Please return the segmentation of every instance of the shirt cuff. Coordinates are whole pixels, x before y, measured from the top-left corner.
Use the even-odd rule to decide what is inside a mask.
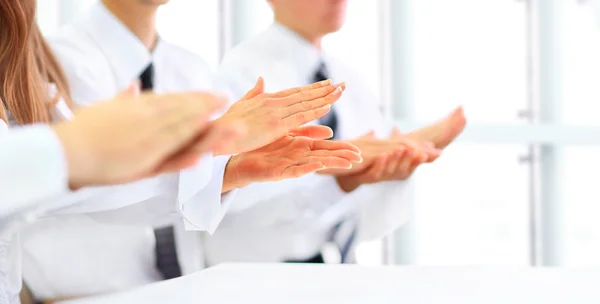
[[[413,177],[405,181],[388,181],[370,185],[366,185],[359,190],[353,198],[358,204],[360,227],[357,239],[364,240],[370,240],[378,238],[388,234],[400,227],[408,221],[413,211],[413,206],[414,198],[411,188]]]
[[[210,233],[214,233],[225,215],[236,194],[237,188],[226,193],[222,194],[222,185],[226,167],[231,156],[219,156],[212,159],[212,174],[209,181],[204,188],[199,191],[189,200],[180,202],[180,209],[184,219],[184,224],[185,230],[197,230],[206,231]]]

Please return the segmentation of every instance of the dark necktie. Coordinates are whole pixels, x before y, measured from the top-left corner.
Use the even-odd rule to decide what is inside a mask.
[[[350,262],[349,258],[352,247],[354,243],[357,231],[356,228],[356,224],[353,217],[339,223],[334,227],[333,231],[334,236],[332,241],[337,245],[340,251],[341,262],[346,263]],[[340,139],[336,136],[338,129],[338,116],[333,105],[331,109],[326,115],[319,119],[319,124],[330,127],[334,133],[333,139]],[[330,78],[325,64],[321,63],[313,78],[314,82],[322,81]]]
[[[148,66],[142,73],[139,77],[140,82],[142,91],[152,91],[154,87],[154,68],[152,63],[151,62]]]
[[[169,279],[181,276],[181,270],[177,256],[174,229],[172,225],[164,228],[158,228],[153,231],[156,239],[155,255],[156,259],[156,267],[162,275],[164,279]],[[154,70],[152,62],[142,73],[139,78],[142,91],[152,91],[154,87]]]
[[[319,119],[319,124],[329,127],[333,130],[334,134],[334,138],[336,138],[336,133],[338,126],[338,118],[333,105],[331,110],[324,116]],[[313,81],[317,82],[329,79],[328,71],[324,63],[321,63],[319,67],[314,76]]]

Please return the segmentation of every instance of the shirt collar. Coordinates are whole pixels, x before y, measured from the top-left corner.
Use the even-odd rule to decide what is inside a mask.
[[[142,72],[152,62],[152,55],[144,44],[119,20],[100,2],[93,6],[90,10],[88,18],[84,19],[83,26],[91,38],[97,45],[99,49],[105,56],[114,71],[115,77],[118,83],[126,85],[137,79]]]
[[[320,50],[295,32],[282,24],[276,22],[267,30],[274,43],[272,45],[279,49],[279,51],[286,60],[295,65],[301,79],[305,79],[309,82],[313,82],[313,78],[321,63],[327,64],[326,58]]]

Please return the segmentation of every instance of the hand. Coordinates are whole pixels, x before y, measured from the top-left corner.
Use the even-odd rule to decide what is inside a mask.
[[[67,158],[70,181],[74,189],[83,186],[111,184],[129,182],[169,170],[182,169],[172,164],[180,162],[180,166],[192,165],[201,155],[196,155],[195,159],[182,162],[176,158],[181,149],[188,147],[198,135],[205,131],[211,115],[226,105],[226,100],[222,97],[207,93],[167,94],[163,95],[145,94],[137,95],[129,90],[110,101],[98,103],[78,110],[73,120],[57,123],[53,128],[62,144]]]
[[[438,122],[412,132],[406,135],[407,136],[421,142],[432,142],[437,149],[443,149],[456,139],[461,134],[467,123],[465,115],[462,107],[458,107],[454,111]]]
[[[376,160],[384,156],[388,155],[393,162],[387,167],[392,166],[401,168],[407,170],[414,164],[418,165],[425,162],[430,162],[436,159],[440,155],[440,151],[434,148],[429,143],[420,144],[409,138],[395,134],[398,136],[385,139],[377,139],[372,131],[350,142],[361,150],[363,161],[361,164],[355,165],[349,170],[323,170],[318,173],[339,176],[345,176],[357,174],[362,172],[374,164]],[[401,165],[395,163],[401,161]]]
[[[240,153],[257,149],[273,142],[298,127],[321,117],[328,113],[332,104],[340,98],[345,87],[344,83],[332,86],[329,80],[316,83],[308,86],[290,89],[271,94],[264,93],[264,82],[260,77],[257,83],[240,101],[233,104],[225,114],[216,120],[220,122],[226,122],[239,121],[247,127],[247,136],[242,140],[237,141],[236,145],[214,151],[216,155],[227,155]]]
[[[389,138],[385,139],[377,139],[372,131],[350,142],[355,145],[361,150],[363,158],[363,163],[354,166],[349,170],[324,170],[319,173],[332,175],[336,176],[340,188],[346,192],[351,192],[361,185],[393,180],[403,180],[408,179],[420,164],[433,161],[440,155],[440,151],[434,148],[428,143],[420,144],[400,134],[398,130],[394,130]]]
[[[256,150],[233,156],[227,165],[223,185],[223,192],[236,188],[241,188],[253,182],[259,182],[276,181],[289,178],[295,178],[327,168],[350,168],[352,164],[362,160],[358,149],[347,142],[320,140],[324,138],[330,138],[333,134],[330,128],[319,126],[307,126],[294,131],[270,144]],[[297,135],[297,134],[310,134],[313,138]]]
[[[338,176],[337,179],[338,184],[343,191],[347,192],[351,192],[356,189],[361,185],[366,184],[371,184],[384,181],[405,180],[409,178],[418,166],[422,163],[421,159],[418,159],[405,154],[404,152],[396,152],[392,153],[387,153],[378,157],[372,162],[370,166],[361,172],[350,175]]]
[[[192,166],[198,161],[198,156],[210,152],[235,145],[236,141],[246,135],[245,127],[241,124],[235,123],[226,124],[212,121],[208,123],[207,127],[187,146],[181,149],[164,162],[162,166],[158,169],[159,173],[176,171]]]
[[[425,155],[425,162],[431,163],[437,159],[441,154],[441,149],[436,148],[435,144],[432,142],[424,140],[419,140],[407,135],[401,133],[397,127],[394,127],[391,132],[389,138],[390,140],[405,143],[412,148],[415,149],[417,154]]]

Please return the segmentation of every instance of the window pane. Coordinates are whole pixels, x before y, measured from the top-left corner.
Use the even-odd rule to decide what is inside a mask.
[[[414,36],[415,99],[416,119],[431,120],[441,117],[458,105],[463,105],[470,123],[528,123],[516,117],[518,112],[527,109],[526,10],[523,2],[500,0],[413,0]],[[457,144],[447,149],[435,164],[423,168],[417,177],[416,200],[417,262],[421,264],[528,264],[529,165],[518,161],[528,150],[523,146]]]
[[[362,75],[365,82],[380,99],[381,80],[379,66],[380,54],[379,11],[378,1],[371,1],[349,0],[348,3],[347,18],[344,27],[338,32],[329,36],[324,39],[323,44],[324,49],[331,53]]]
[[[463,104],[471,122],[475,121],[492,122],[516,122],[518,111],[525,109],[527,103],[526,60],[526,39],[525,6],[522,1],[490,0],[414,0],[415,42],[415,59],[416,79],[415,86],[417,116],[421,119],[430,119],[438,117],[458,104]]]
[[[598,114],[600,112],[600,87],[597,83],[600,79],[600,20],[595,20],[599,15],[592,14],[591,7],[583,6],[575,2],[563,4],[563,46],[564,100],[563,107],[564,119],[568,124],[589,125],[599,125]],[[564,151],[564,173],[561,180],[564,187],[562,197],[565,211],[566,237],[565,264],[570,265],[600,265],[600,196],[596,175],[600,170],[600,148],[592,147],[566,147]]]
[[[59,4],[58,0],[47,0],[45,1],[37,1],[37,7],[36,16],[38,24],[43,34],[46,35],[56,30],[59,25]]]
[[[563,118],[566,123],[578,125],[599,125],[598,115],[600,111],[600,87],[597,83],[600,79],[600,20],[596,20],[589,7],[581,5],[574,1],[563,3],[562,37],[563,41],[562,55],[563,67],[563,98],[564,102],[563,109]]]
[[[417,178],[416,195],[417,259],[419,264],[431,265],[492,264],[519,264],[526,265],[528,261],[528,209],[529,181],[528,166],[519,164],[518,158],[526,153],[526,148],[518,146],[458,144],[444,152],[443,156],[433,165],[423,167]]]
[[[566,255],[565,264],[570,265],[600,265],[600,191],[598,187],[597,174],[600,170],[600,162],[597,157],[600,153],[600,148],[579,147],[565,148],[565,162],[563,179],[564,191],[563,201],[565,205],[566,241]]]
[[[42,0],[36,2],[37,6],[36,17],[41,30],[44,35],[50,35],[58,29],[61,25],[66,23],[77,17],[88,8],[95,3],[95,0]]]
[[[159,33],[167,40],[200,55],[214,70],[217,67],[219,60],[219,0],[171,0],[168,4],[164,5],[159,11],[158,15],[157,26]]]

